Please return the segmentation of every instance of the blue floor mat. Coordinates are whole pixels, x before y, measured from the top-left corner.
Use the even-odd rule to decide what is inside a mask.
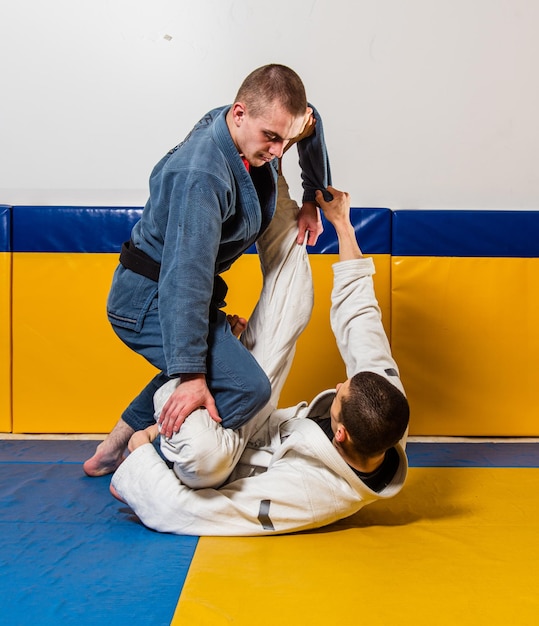
[[[2,441],[0,447],[0,531],[2,538],[0,557],[0,587],[1,623],[7,626],[127,624],[132,625],[169,625],[199,539],[151,532],[140,524],[129,508],[114,499],[109,492],[110,477],[88,478],[83,473],[81,464],[95,449],[96,441]]]
[[[0,531],[2,539],[0,554],[0,597],[1,623],[7,626],[70,625],[84,626],[101,624],[158,626],[170,624],[199,538],[155,533],[143,527],[128,507],[115,500],[109,493],[110,477],[88,478],[83,473],[82,462],[94,453],[97,442],[90,440],[0,440]],[[410,465],[417,467],[539,467],[539,443],[426,443],[410,442],[407,447]]]
[[[539,468],[539,443],[527,442],[501,442],[497,443],[493,442],[476,443],[472,442],[438,443],[434,442],[409,442],[406,448],[410,466],[415,467],[506,467]]]
[[[539,443],[527,442],[513,442],[507,443],[501,442],[409,442],[406,447],[410,466],[423,467],[429,466],[448,467],[539,467]],[[92,455],[98,442],[91,440],[0,440],[0,463],[73,463],[80,464]]]

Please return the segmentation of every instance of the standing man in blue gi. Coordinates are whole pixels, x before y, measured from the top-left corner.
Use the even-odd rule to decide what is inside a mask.
[[[155,366],[160,371],[128,406],[118,423],[83,467],[88,476],[99,476],[113,472],[123,460],[126,446],[132,434],[154,423],[153,393],[171,378],[178,382],[160,415],[162,434],[169,436],[177,432],[188,415],[199,407],[205,407],[212,419],[228,428],[240,428],[267,403],[271,390],[267,376],[249,352],[235,339],[222,309],[227,288],[221,274],[259,238],[273,218],[276,200],[277,162],[290,142],[299,136],[314,117],[313,133],[297,143],[304,189],[303,205],[298,220],[300,245],[308,231],[309,244],[314,244],[322,228],[315,200],[316,189],[325,189],[330,181],[321,120],[307,101],[304,86],[299,76],[287,66],[272,64],[254,70],[243,82],[232,105],[212,110],[200,120],[185,140],[168,153],[155,167],[150,178],[150,196],[139,222],[133,228],[130,241],[123,245],[120,263],[115,272],[107,306],[109,320],[121,340]]]

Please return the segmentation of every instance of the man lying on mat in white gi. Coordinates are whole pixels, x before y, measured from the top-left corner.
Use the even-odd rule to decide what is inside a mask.
[[[348,194],[329,187],[334,199],[327,203],[319,191],[316,198],[327,220],[335,227],[339,244],[339,261],[333,265],[334,279],[331,308],[331,324],[349,378],[335,389],[321,392],[312,402],[278,410],[278,399],[293,359],[296,340],[309,321],[313,302],[313,284],[306,247],[296,244],[298,205],[289,198],[286,181],[280,176],[277,214],[257,244],[264,280],[260,299],[241,338],[267,373],[273,389],[269,405],[237,431],[221,427],[201,408],[190,415],[177,433],[168,438],[161,436],[161,452],[172,464],[172,469],[151,443],[158,435],[158,425],[134,433],[129,443],[130,456],[118,467],[111,481],[111,493],[129,505],[146,526],[157,531],[193,535],[267,535],[318,528],[355,513],[369,503],[394,496],[402,488],[407,472],[405,445],[409,415],[409,407],[382,323],[373,285],[374,260],[362,256],[350,218],[350,200]],[[177,381],[171,380],[155,394],[156,419]]]

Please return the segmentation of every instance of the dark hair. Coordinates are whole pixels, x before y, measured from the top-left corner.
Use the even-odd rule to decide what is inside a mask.
[[[384,377],[372,372],[365,371],[357,374],[351,378],[348,392],[341,400],[341,414],[340,419],[351,437],[354,450],[359,454],[367,457],[377,455],[396,445],[405,433],[409,420],[409,404],[403,393]]]
[[[243,102],[253,117],[257,117],[263,113],[266,106],[277,100],[288,113],[297,117],[306,113],[307,101],[304,85],[298,74],[286,66],[277,64],[269,64],[256,69],[245,78],[236,96],[235,102]]]

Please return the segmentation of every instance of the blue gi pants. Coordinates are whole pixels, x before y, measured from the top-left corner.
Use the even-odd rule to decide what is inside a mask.
[[[223,427],[236,429],[245,424],[252,417],[268,402],[271,392],[270,384],[267,376],[252,355],[232,333],[224,311],[218,310],[216,320],[209,325],[206,383],[215,400]],[[158,309],[150,307],[145,317],[142,329],[138,332],[112,324],[114,331],[127,346],[145,358],[161,372],[155,376],[127,408],[121,418],[136,431],[155,424],[153,398],[156,391],[170,379],[165,373],[166,367]]]

